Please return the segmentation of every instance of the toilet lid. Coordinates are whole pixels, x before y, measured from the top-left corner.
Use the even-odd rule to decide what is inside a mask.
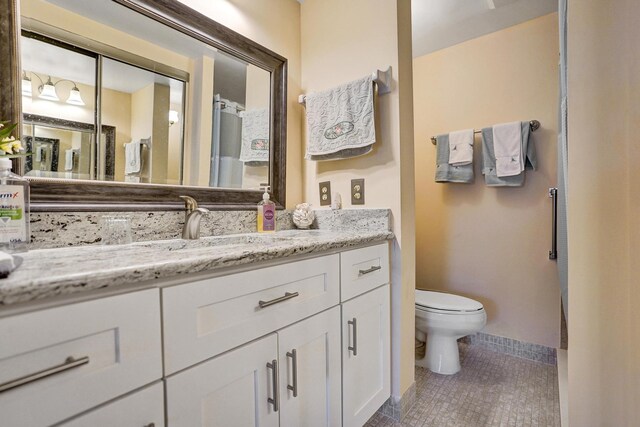
[[[479,302],[469,298],[442,292],[419,290],[416,289],[415,296],[416,305],[426,308],[430,308],[442,310],[455,311],[477,311],[483,309],[483,305]]]

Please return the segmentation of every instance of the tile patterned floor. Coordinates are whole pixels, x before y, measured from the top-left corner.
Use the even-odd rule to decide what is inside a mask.
[[[531,361],[466,344],[460,343],[461,364],[462,368],[458,374],[451,376],[438,375],[422,368],[416,367],[417,401],[402,422],[397,422],[377,412],[364,427],[487,427],[491,426],[518,427],[560,427],[560,417],[557,372],[556,366]]]

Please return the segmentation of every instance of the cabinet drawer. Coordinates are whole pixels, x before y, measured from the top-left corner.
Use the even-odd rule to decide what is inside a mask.
[[[214,278],[163,289],[163,310],[165,371],[167,375],[173,373],[323,310],[339,303],[339,258],[338,254]]]
[[[122,427],[164,427],[164,389],[162,383],[159,382],[155,384],[135,393],[117,400],[65,423],[61,423],[61,427],[84,427],[88,426],[101,427],[119,426]]]
[[[341,253],[341,301],[345,301],[389,282],[389,246],[387,242],[379,245],[353,250]]]
[[[154,289],[75,304],[0,319],[0,390],[0,410],[3,426],[28,426],[49,425],[66,419],[160,378],[162,373],[161,354],[159,289]]]

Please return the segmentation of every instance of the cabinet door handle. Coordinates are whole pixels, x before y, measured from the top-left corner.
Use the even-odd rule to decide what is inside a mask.
[[[299,294],[298,292],[289,293],[291,292],[286,292],[285,295],[268,301],[264,301],[260,300],[258,303],[260,308],[264,308],[296,297],[300,295]]]
[[[382,266],[372,266],[368,269],[364,270],[359,270],[359,275],[365,275],[382,269]]]
[[[353,326],[353,335],[352,333],[353,339],[353,344],[352,346],[348,346],[348,350],[352,351],[354,356],[357,356],[357,320],[358,319],[354,318],[346,323]]]
[[[272,370],[272,384],[273,398],[268,398],[268,403],[273,405],[273,409],[277,412],[279,409],[279,394],[278,396],[279,388],[279,382],[278,365],[277,360],[273,359],[271,363],[267,363],[267,368]]]
[[[292,379],[293,385],[287,385],[287,389],[293,391],[293,397],[297,397],[297,389],[298,391],[297,382],[297,353],[296,349],[292,349],[291,352],[286,352],[286,356],[292,358]]]
[[[2,384],[0,384],[0,393],[48,377],[83,365],[89,363],[89,356],[85,356],[78,359],[71,357],[67,358],[64,363],[18,378]]]

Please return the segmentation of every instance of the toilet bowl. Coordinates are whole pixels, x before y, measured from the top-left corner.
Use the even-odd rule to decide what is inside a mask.
[[[416,360],[416,365],[427,368],[433,372],[448,375],[457,373],[460,369],[459,353],[457,339],[479,331],[486,325],[486,313],[481,303],[469,298],[442,292],[415,290],[416,327],[416,339],[424,342],[426,337],[426,350],[424,358]]]

